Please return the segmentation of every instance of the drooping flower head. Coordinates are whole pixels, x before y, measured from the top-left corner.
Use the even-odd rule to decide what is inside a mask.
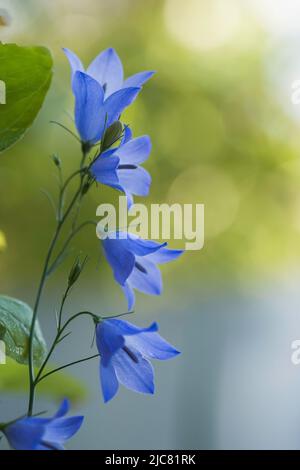
[[[65,47],[63,50],[69,61],[71,68],[71,81],[73,82],[74,76],[77,71],[84,72],[89,76],[96,80],[102,87],[104,91],[105,98],[108,98],[112,94],[121,89],[135,87],[141,87],[145,82],[151,78],[154,73],[153,71],[148,71],[140,72],[124,80],[123,65],[117,53],[113,48],[109,48],[101,52],[91,63],[85,71],[85,69],[81,61],[75,53]]]
[[[154,394],[154,374],[152,366],[149,359],[167,360],[179,354],[179,351],[166,341],[157,333],[158,327],[156,323],[147,328],[140,328],[126,321],[114,318],[101,321],[97,326],[96,333],[97,348],[101,357],[100,364],[100,378],[103,396],[105,402],[109,401],[116,395],[120,383],[131,390],[142,393],[150,394]]]
[[[149,136],[144,136],[132,139],[132,135],[129,127],[126,127],[123,139],[118,147],[104,151],[95,161],[91,168],[91,171],[96,181],[114,188],[123,192],[126,194],[129,208],[133,203],[133,199],[132,195],[144,196],[148,195],[151,182],[151,178],[148,172],[140,166],[149,156],[151,149],[151,142]]]
[[[127,299],[129,311],[133,308],[135,301],[134,288],[148,295],[160,295],[162,291],[162,280],[160,271],[156,264],[163,264],[169,262],[178,258],[183,252],[182,250],[175,250],[166,248],[167,243],[159,243],[149,240],[145,240],[133,234],[119,231],[120,232],[108,233],[102,241],[105,255],[108,262],[112,268],[115,280],[121,285]]]
[[[78,431],[82,424],[84,418],[81,416],[65,417],[69,410],[69,400],[64,400],[56,414],[52,418],[30,417],[23,418],[7,425],[3,431],[11,447],[16,450],[64,450],[63,444],[73,436]]]

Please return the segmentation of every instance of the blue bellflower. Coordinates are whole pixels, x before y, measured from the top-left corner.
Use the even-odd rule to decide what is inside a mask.
[[[105,98],[103,87],[94,79],[85,73],[78,71],[74,73],[73,84],[73,91],[75,98],[75,123],[82,141],[91,145],[97,143],[102,137],[106,129],[114,122],[118,119],[126,107],[130,105],[140,90],[138,87],[130,87],[119,90],[112,94],[107,98]]]
[[[7,425],[3,431],[12,448],[16,450],[64,450],[63,444],[73,436],[78,431],[82,424],[84,418],[81,416],[65,417],[69,410],[69,404],[68,400],[64,400],[56,414],[52,418],[30,417],[23,418]]]
[[[116,395],[120,383],[129,389],[141,393],[154,394],[154,375],[153,368],[148,359],[152,359],[167,360],[179,354],[177,350],[157,333],[158,327],[156,323],[147,328],[140,328],[128,322],[117,319],[102,320],[97,326],[96,333],[97,348],[101,357],[100,364],[100,378],[102,391],[105,403],[109,401]]]
[[[121,143],[117,148],[107,150],[100,155],[92,166],[91,171],[96,180],[101,183],[107,185],[123,192],[126,194],[129,209],[133,203],[133,199],[132,195],[144,196],[148,195],[151,182],[151,178],[148,172],[138,164],[145,162],[149,155],[151,150],[151,142],[149,136],[144,136],[132,139],[131,130],[126,126],[124,137]]]
[[[167,243],[162,244],[149,240],[144,240],[134,234],[122,232],[116,232],[106,235],[102,242],[106,258],[112,269],[115,279],[121,286],[127,299],[129,311],[133,308],[135,303],[135,299],[134,288],[148,295],[160,295],[162,291],[162,280],[160,271],[157,265],[166,263],[176,259],[183,253],[183,250],[175,250],[166,248]]]
[[[140,88],[143,84],[151,78],[154,73],[153,71],[146,71],[138,73],[128,78],[124,82],[124,75],[122,63],[114,48],[109,48],[101,52],[91,63],[85,71],[85,69],[81,61],[75,53],[65,47],[63,50],[69,61],[71,68],[72,83],[76,71],[86,72],[86,74],[96,80],[102,87],[106,98],[117,91],[125,88],[138,87]]]

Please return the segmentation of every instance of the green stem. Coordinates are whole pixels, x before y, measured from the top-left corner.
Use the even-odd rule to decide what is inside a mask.
[[[91,312],[87,311],[82,311],[70,317],[62,327],[58,329],[56,336],[48,353],[36,377],[35,382],[35,387],[39,381],[42,374],[52,354],[62,335],[62,334],[70,323],[75,319],[80,316],[85,315],[91,316],[94,320],[96,317],[98,321],[98,318],[96,315]]]
[[[32,416],[35,393],[35,376],[34,371],[33,348],[33,343],[36,319],[37,319],[38,310],[43,290],[47,276],[48,267],[58,238],[62,228],[79,196],[80,196],[82,189],[83,178],[81,174],[80,185],[62,218],[60,217],[59,218],[56,229],[48,250],[45,261],[40,281],[34,306],[29,338],[29,393],[28,416]],[[60,216],[61,211],[63,196],[63,191],[60,191],[60,194],[58,208],[58,213]],[[85,157],[83,155],[83,163]]]
[[[47,377],[57,372],[69,367],[80,363],[85,362],[94,358],[99,357],[100,357],[100,355],[99,353],[92,356],[87,357],[80,360],[74,361],[70,363],[64,365],[52,370],[40,377],[38,382],[40,382],[43,380]]]

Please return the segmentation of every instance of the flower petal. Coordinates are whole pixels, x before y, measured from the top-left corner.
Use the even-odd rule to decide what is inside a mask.
[[[106,111],[104,109],[103,102],[104,96],[102,87],[98,82],[84,73],[77,71],[74,76],[73,83],[73,89],[75,97],[75,123],[81,138],[83,141],[93,143],[97,142],[101,137],[103,133],[105,124],[105,115]]]
[[[171,358],[181,353],[177,350],[169,343],[161,337],[158,333],[154,332],[142,332],[136,335],[127,336],[125,340],[125,344],[131,349],[132,348],[139,350],[142,355],[151,358],[162,360],[166,360]]]
[[[78,431],[82,424],[84,417],[82,416],[73,416],[68,418],[58,418],[50,422],[46,427],[45,432],[43,436],[43,442],[56,443],[62,443],[66,441],[72,437]]]
[[[118,381],[126,387],[137,392],[152,394],[154,393],[154,375],[152,366],[148,360],[142,357],[142,356],[137,350],[131,351],[136,360],[133,360],[132,357],[123,350],[119,350],[113,357],[112,361]]]
[[[127,301],[128,311],[132,310],[135,304],[135,295],[134,291],[131,287],[126,281],[125,283],[122,287],[124,293],[126,297]]]
[[[5,435],[9,442],[12,447],[17,450],[35,450],[43,436],[45,431],[45,426],[36,422],[32,422],[32,418],[25,418],[7,426],[4,430]]]
[[[167,263],[176,259],[185,252],[183,250],[169,249],[164,247],[154,253],[149,255],[148,259],[153,262],[155,263],[162,264]]]
[[[114,187],[119,187],[119,182],[116,169],[119,163],[119,158],[114,156],[104,154],[99,157],[91,167],[91,171],[97,181],[103,184],[108,185]]]
[[[87,69],[87,73],[96,80],[104,87],[105,91],[105,96],[109,96],[116,91],[122,88],[123,82],[123,68],[122,63],[119,57],[116,52],[113,48],[108,48],[99,54],[92,62]]]
[[[66,56],[68,60],[71,67],[71,82],[73,81],[73,77],[76,71],[80,71],[84,72],[84,68],[82,63],[78,56],[72,51],[71,50],[67,48],[64,48],[62,49]]]
[[[145,257],[138,257],[137,255],[135,266],[130,275],[128,279],[128,282],[132,288],[134,288],[144,293],[151,295],[160,295],[162,291],[162,279],[160,271],[155,264],[150,261]]]
[[[127,232],[119,232],[124,239],[128,250],[132,251],[135,255],[142,256],[148,255],[157,251],[167,245],[167,242],[159,243],[151,240],[147,240],[143,239],[132,233]]]
[[[148,158],[151,151],[151,141],[149,137],[145,135],[128,141],[128,142],[122,145],[115,151],[115,155],[120,158],[120,164],[138,164],[144,162]]]
[[[107,117],[106,127],[109,127],[113,122],[117,120],[126,107],[130,105],[137,95],[141,88],[131,87],[132,88],[127,88],[119,90],[114,93],[107,98],[104,103],[105,116]]]
[[[128,168],[122,169],[119,164],[117,171],[117,173],[120,185],[123,188],[125,192],[129,192],[131,194],[142,196],[147,196],[149,193],[151,182],[151,177],[149,173],[142,167],[138,166],[134,169],[126,169]]]
[[[105,320],[100,322],[97,326],[96,331],[96,342],[98,350],[101,356],[102,363],[106,366],[109,362],[111,358],[118,350],[124,346],[125,341],[117,328],[108,321],[110,320]]]
[[[155,72],[153,71],[143,71],[145,72],[140,72],[133,75],[127,78],[124,82],[123,87],[129,87],[136,86],[140,87],[147,81],[152,77]]]
[[[123,145],[132,139],[132,132],[129,126],[127,125],[125,125],[123,139],[122,137],[121,145]]]
[[[65,416],[68,412],[70,408],[70,403],[68,399],[64,399],[61,404],[57,412],[53,417],[54,418],[59,418]]]
[[[115,372],[114,368],[110,362],[107,366],[104,366],[102,360],[100,362],[100,377],[102,392],[104,400],[105,403],[112,399],[117,393],[118,391],[119,385]]]
[[[133,269],[135,260],[135,257],[133,253],[127,249],[126,240],[106,238],[107,239],[102,240],[105,256],[113,271],[114,277],[119,284],[124,285],[126,281]]]
[[[117,329],[120,335],[138,335],[142,333],[148,333],[155,332],[158,330],[158,326],[156,322],[153,322],[149,327],[143,328],[137,326],[131,323],[124,320],[121,320],[117,318],[112,318],[106,321],[109,321]]]

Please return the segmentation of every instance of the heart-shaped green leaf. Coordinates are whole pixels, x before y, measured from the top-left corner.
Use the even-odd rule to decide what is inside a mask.
[[[29,339],[31,322],[33,313],[31,308],[23,302],[16,299],[5,296],[0,296],[0,339],[5,342],[6,350],[6,354],[21,364],[27,364],[28,362]],[[36,321],[33,344],[33,353],[34,365],[40,366],[46,354],[46,344],[38,323]]]
[[[23,136],[34,120],[41,107],[51,82],[53,62],[49,50],[43,47],[21,47],[15,44],[4,44],[0,43],[0,152],[8,148]]]

